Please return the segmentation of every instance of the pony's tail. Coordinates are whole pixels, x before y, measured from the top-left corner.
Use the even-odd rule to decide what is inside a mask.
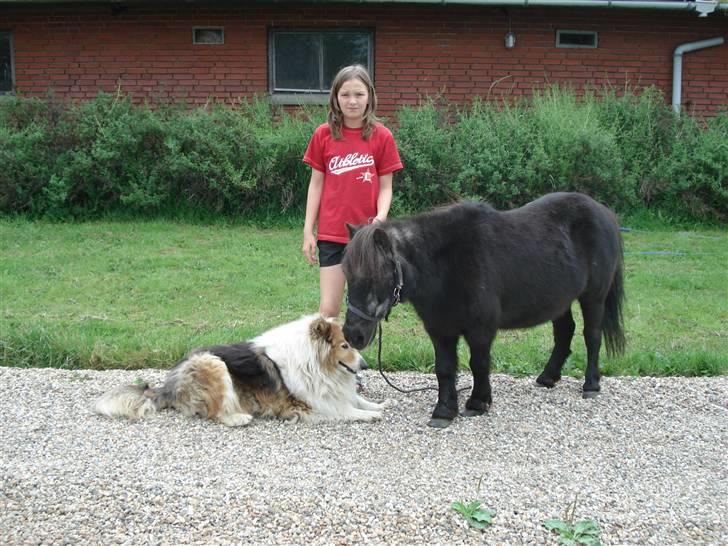
[[[605,301],[605,310],[602,327],[604,335],[607,354],[611,356],[624,353],[626,343],[625,339],[623,321],[623,304],[625,296],[624,292],[623,275],[623,253],[621,241],[620,242],[620,255],[612,282]]]
[[[161,409],[159,395],[156,390],[151,388],[146,383],[120,386],[104,394],[92,404],[91,410],[95,413],[109,417],[119,417],[134,420],[140,419]]]

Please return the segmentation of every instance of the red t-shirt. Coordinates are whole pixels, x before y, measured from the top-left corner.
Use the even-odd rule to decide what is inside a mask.
[[[381,124],[377,124],[368,140],[364,140],[361,135],[362,129],[353,129],[342,126],[342,140],[337,140],[333,138],[328,124],[322,124],[314,132],[304,156],[303,161],[313,168],[325,173],[322,195],[318,213],[317,239],[343,243],[348,243],[348,233],[344,223],[357,225],[366,223],[377,214],[377,201],[380,189],[379,176],[391,173],[403,168],[392,133]]]

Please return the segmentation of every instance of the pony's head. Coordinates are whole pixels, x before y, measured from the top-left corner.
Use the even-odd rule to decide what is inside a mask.
[[[358,349],[362,349],[370,344],[380,321],[387,318],[392,307],[399,302],[399,293],[402,287],[402,271],[389,236],[383,228],[375,224],[357,228],[347,225],[351,239],[344,252],[342,266],[348,287],[347,309],[344,327],[344,335],[351,345]]]

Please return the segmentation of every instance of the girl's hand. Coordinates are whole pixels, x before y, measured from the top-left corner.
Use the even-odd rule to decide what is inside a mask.
[[[304,236],[302,248],[303,253],[306,258],[311,265],[316,265],[317,262],[316,257],[316,237],[311,233],[304,232]]]

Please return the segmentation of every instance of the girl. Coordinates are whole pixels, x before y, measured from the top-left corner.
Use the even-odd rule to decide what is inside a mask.
[[[313,135],[302,160],[312,168],[307,198],[302,250],[311,265],[316,264],[316,247],[318,246],[320,273],[320,314],[329,317],[337,317],[341,308],[345,284],[345,278],[340,264],[343,250],[348,242],[346,223],[357,225],[386,220],[392,200],[392,173],[403,168],[392,133],[379,122],[375,114],[377,102],[376,94],[367,70],[362,65],[353,65],[341,69],[333,80],[329,100],[328,123],[319,126]]]

